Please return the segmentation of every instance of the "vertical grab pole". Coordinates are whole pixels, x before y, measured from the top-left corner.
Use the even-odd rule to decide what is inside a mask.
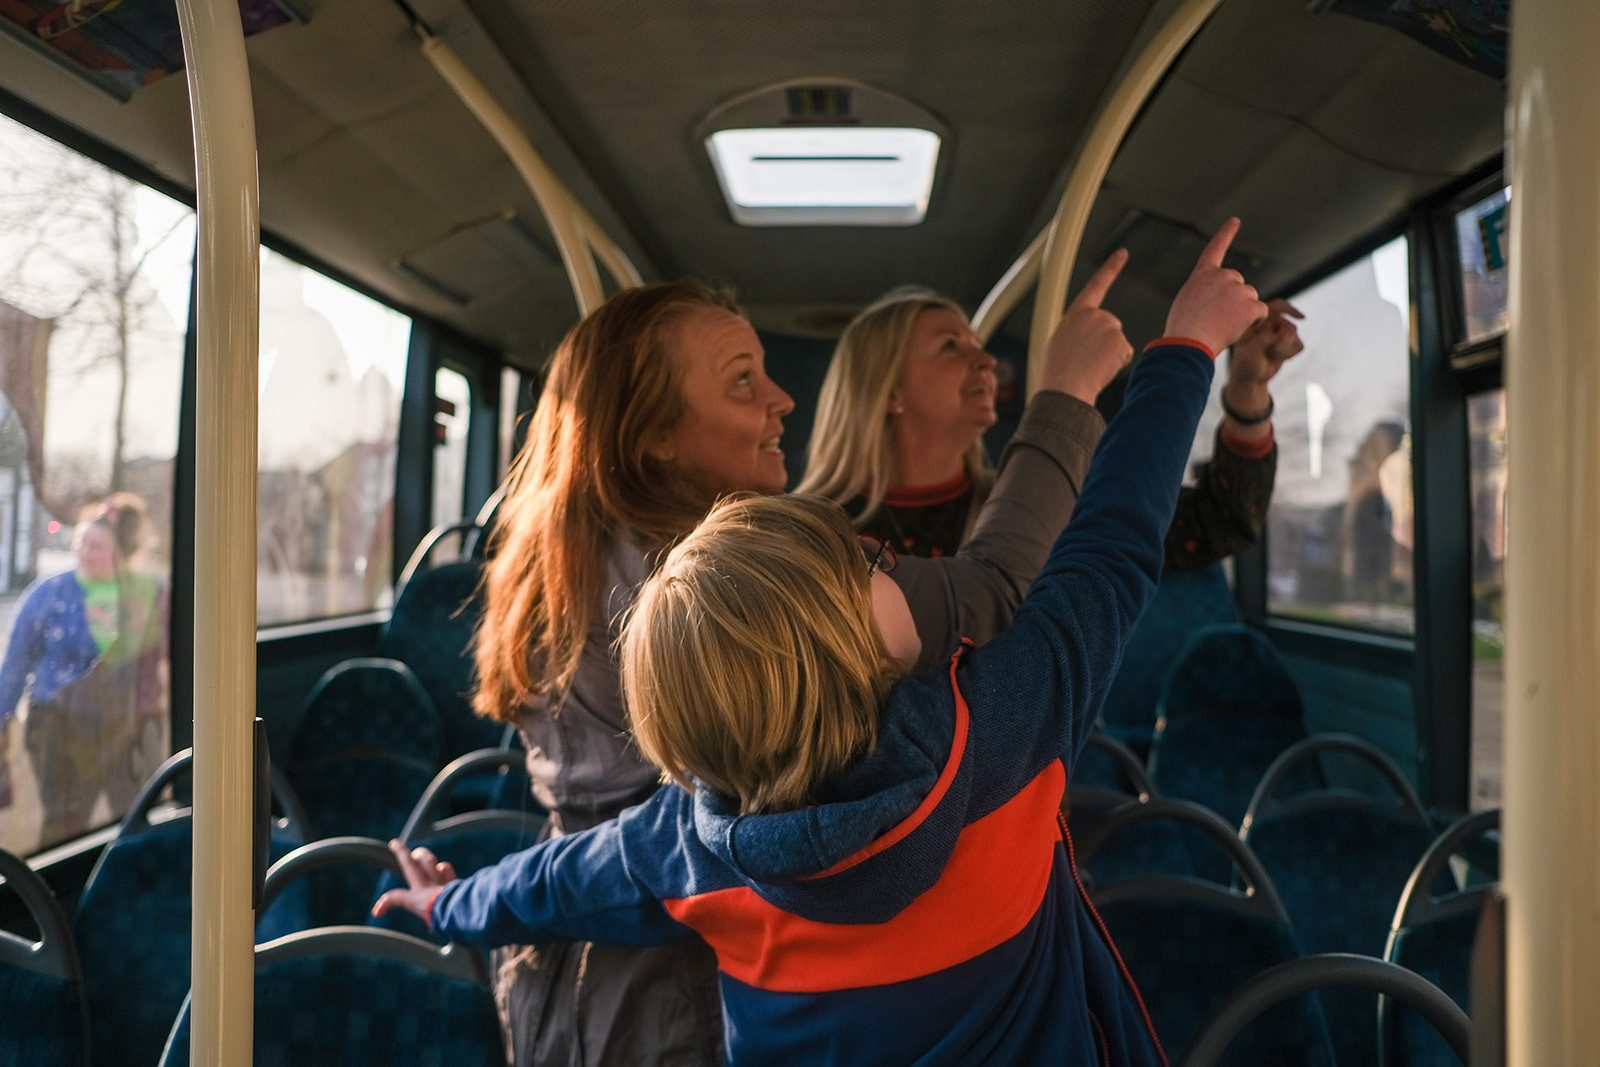
[[[1144,49],[1097,118],[1094,127],[1069,176],[1058,210],[1047,230],[1030,334],[1028,369],[1028,394],[1038,390],[1046,344],[1062,315],[1074,262],[1092,204],[1116,151],[1138,111],[1180,53],[1222,0],[1186,0]]]
[[[259,204],[252,95],[237,0],[177,0],[191,106],[197,175],[196,328],[197,389],[196,396],[195,676],[191,1064],[249,1065],[252,1056],[253,980],[252,842],[255,682]]]
[[[1594,533],[1600,525],[1600,250],[1600,67],[1594,64],[1593,42],[1600,38],[1600,6],[1552,0],[1518,0],[1513,13],[1508,109],[1512,185],[1507,373],[1509,461],[1505,717],[1503,881],[1506,896],[1507,1062],[1515,1067],[1593,1062],[1600,1037],[1600,908],[1594,892],[1600,869],[1600,554]]]
[[[422,52],[450,87],[500,145],[531,190],[552,232],[574,293],[580,316],[586,316],[602,303],[604,295],[594,258],[586,241],[576,203],[505,110],[444,41],[419,29],[423,39]]]

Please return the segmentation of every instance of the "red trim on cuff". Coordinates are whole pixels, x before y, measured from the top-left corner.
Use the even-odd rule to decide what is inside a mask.
[[[426,926],[431,933],[434,929],[433,912],[438,898],[445,887],[439,885],[428,899],[426,910]]]
[[[1224,420],[1219,432],[1219,440],[1229,451],[1242,458],[1254,460],[1262,459],[1269,455],[1275,446],[1275,433],[1269,424],[1267,433],[1257,438],[1247,438],[1240,435]]]
[[[1215,362],[1218,354],[1209,346],[1195,339],[1184,337],[1161,337],[1150,342],[1143,348],[1146,352],[1157,347],[1169,345],[1181,345],[1196,348],[1202,351]]]

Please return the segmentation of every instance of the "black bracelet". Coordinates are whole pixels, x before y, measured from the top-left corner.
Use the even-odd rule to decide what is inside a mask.
[[[1256,416],[1252,417],[1242,414],[1230,405],[1226,399],[1225,389],[1222,395],[1222,407],[1225,415],[1242,426],[1255,426],[1269,421],[1272,417],[1275,408],[1274,401],[1269,393],[1268,405],[1264,412]]]

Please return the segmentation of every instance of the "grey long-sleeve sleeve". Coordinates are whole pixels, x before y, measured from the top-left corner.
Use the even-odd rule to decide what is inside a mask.
[[[1071,514],[1105,423],[1093,406],[1058,391],[1041,391],[1032,399],[1002,457],[994,487],[981,510],[973,534],[953,558],[903,558],[892,575],[904,592],[923,644],[918,669],[942,663],[964,636],[982,644],[1006,627]]]

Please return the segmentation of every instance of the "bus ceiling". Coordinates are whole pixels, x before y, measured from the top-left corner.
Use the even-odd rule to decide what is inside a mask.
[[[799,319],[858,306],[893,283],[917,279],[975,306],[1053,213],[1071,163],[1119,77],[1179,5],[1175,0],[993,8],[946,0],[859,5],[841,0],[759,12],[731,1],[654,0],[618,20],[591,6],[478,0],[246,0],[246,24],[264,27],[247,42],[258,113],[263,227],[401,306],[432,315],[529,365],[536,363],[576,314],[560,250],[518,169],[425,59],[414,25],[426,26],[485,88],[595,223],[647,279],[698,274],[733,284],[760,324],[782,331]],[[1397,26],[1371,0],[1320,0],[1314,7],[1275,0],[1227,0],[1179,58],[1117,152],[1087,219],[1075,279],[1115,245],[1134,253],[1115,308],[1135,333],[1158,333],[1160,309],[1210,229],[1228,213],[1246,218],[1237,255],[1266,291],[1283,284],[1495,155],[1502,145],[1503,84],[1491,63],[1503,40],[1469,22],[1470,3],[1449,27]],[[921,223],[893,228],[740,226],[725,201],[702,135],[718,109],[774,82],[813,87],[813,119],[858,123],[863,95],[839,109],[837,88],[859,85],[905,101],[940,133],[937,167]],[[47,52],[76,43],[85,55],[96,33],[139,7],[81,4],[78,26],[0,23],[0,90],[185,189],[193,186],[186,100],[178,76],[108,93],[105,73],[74,72]],[[1020,314],[1000,326],[1020,340],[1028,331]]]

